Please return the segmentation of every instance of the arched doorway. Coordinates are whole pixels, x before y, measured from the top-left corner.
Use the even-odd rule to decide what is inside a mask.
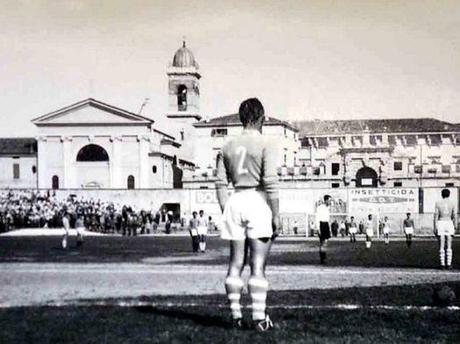
[[[59,189],[59,177],[56,175],[55,174],[52,178],[52,189],[55,189],[53,190]]]
[[[88,144],[79,149],[76,155],[76,181],[77,187],[86,188],[105,188],[110,187],[109,155],[105,149],[101,146],[96,144]]]
[[[129,175],[131,176],[128,176],[127,181],[127,188],[130,189],[134,189],[135,187],[135,179],[133,175]]]
[[[369,167],[364,167],[360,169],[359,169],[356,174],[356,187],[377,187],[378,183],[378,176],[377,172],[373,169]]]

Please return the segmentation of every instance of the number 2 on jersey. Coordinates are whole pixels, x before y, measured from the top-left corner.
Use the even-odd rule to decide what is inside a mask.
[[[246,157],[247,151],[246,147],[242,146],[238,146],[236,150],[236,154],[239,156],[237,172],[239,175],[248,173],[248,172],[247,168],[243,168]]]

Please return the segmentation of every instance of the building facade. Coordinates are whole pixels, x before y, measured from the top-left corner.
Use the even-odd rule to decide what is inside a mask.
[[[192,52],[184,42],[176,52],[167,70],[168,94],[168,132],[160,130],[150,118],[90,98],[34,119],[37,131],[36,138],[0,139],[0,166],[3,172],[0,181],[0,187],[27,188],[98,189],[214,188],[216,157],[224,142],[241,133],[242,129],[237,113],[203,120],[200,110],[200,72],[199,65]],[[265,135],[271,136],[278,147],[278,172],[282,189],[308,189],[379,188],[460,187],[460,126],[431,118],[415,119],[312,121],[287,122],[268,115],[263,130]]]
[[[281,172],[281,178],[285,180],[310,181],[309,185],[320,187],[340,188],[347,187],[447,187],[460,186],[460,129],[458,125],[431,118],[419,119],[355,120],[321,121],[310,121],[294,123],[300,130],[299,169],[291,176]]]

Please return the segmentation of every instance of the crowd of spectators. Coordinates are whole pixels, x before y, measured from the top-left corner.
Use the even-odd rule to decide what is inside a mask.
[[[83,198],[72,195],[63,200],[58,200],[52,191],[11,191],[0,192],[0,233],[21,228],[57,228],[62,227],[62,218],[66,213],[69,218],[70,226],[74,228],[77,217],[83,216],[85,226],[87,230],[105,233],[118,233],[124,235],[148,234],[156,231],[160,222],[173,221],[159,211],[155,212],[135,209],[129,206],[116,204],[112,202]]]

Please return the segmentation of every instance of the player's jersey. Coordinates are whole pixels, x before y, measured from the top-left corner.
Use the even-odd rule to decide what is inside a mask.
[[[242,135],[236,137],[229,141],[223,146],[222,151],[217,160],[217,168],[218,182],[215,183],[217,187],[225,185],[230,181],[236,189],[253,188],[259,188],[267,193],[269,198],[278,198],[278,180],[276,168],[277,160],[276,144],[256,130],[244,130]]]

